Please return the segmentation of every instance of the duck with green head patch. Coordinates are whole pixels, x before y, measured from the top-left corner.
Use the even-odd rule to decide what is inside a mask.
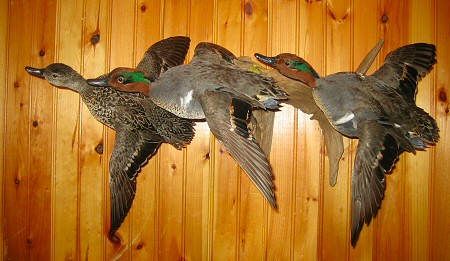
[[[150,89],[149,97],[155,104],[180,117],[191,119],[206,119],[209,127],[214,134],[244,170],[271,205],[275,207],[276,203],[272,178],[272,170],[265,154],[251,133],[249,123],[253,109],[270,110],[278,110],[281,101],[287,99],[286,93],[273,84],[273,82],[254,73],[239,68],[231,62],[233,54],[224,48],[220,50],[200,45],[196,50],[193,60],[188,64],[174,67],[166,71],[163,75],[146,87]],[[124,71],[128,72],[131,69],[115,68],[106,78],[94,80],[88,80],[89,84],[100,86],[109,85],[116,89],[133,91],[142,81],[131,83],[118,82]]]
[[[418,81],[431,71],[436,61],[436,49],[434,45],[421,43],[404,46],[390,53],[381,67],[371,75],[349,72],[341,72],[324,77],[320,77],[311,66],[303,59],[293,54],[280,54],[274,57],[269,57],[259,54],[255,54],[258,60],[275,68],[284,75],[307,84],[312,90],[313,96],[317,104],[324,113],[334,128],[346,136],[359,139],[352,175],[352,229],[351,244],[355,245],[364,223],[369,224],[371,220],[377,213],[384,195],[386,183],[385,174],[391,171],[400,154],[405,151],[415,153],[416,149],[424,149],[438,141],[439,137],[439,130],[435,120],[427,113],[415,105],[415,97]]]
[[[114,242],[118,242],[119,238],[115,234],[131,208],[135,196],[137,177],[140,169],[157,150],[162,142],[166,142],[178,149],[185,147],[190,143],[195,134],[194,123],[190,120],[180,118],[169,112],[157,106],[143,95],[138,93],[129,93],[118,91],[112,88],[96,88],[86,83],[85,79],[77,72],[67,65],[60,63],[56,63],[41,69],[26,67],[27,71],[32,75],[43,78],[53,85],[68,88],[79,93],[92,115],[100,122],[116,130],[116,138],[110,161],[111,221],[109,235]],[[157,43],[148,49],[145,55],[145,62],[141,62],[141,69],[146,69],[145,76],[143,72],[136,73],[126,72],[120,76],[122,81],[138,81],[148,85],[150,76],[154,78],[169,68],[183,63],[189,47],[189,37],[172,37]]]

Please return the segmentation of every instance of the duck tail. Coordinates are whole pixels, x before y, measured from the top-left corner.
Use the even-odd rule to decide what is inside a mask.
[[[410,132],[410,136],[414,139],[419,139],[422,141],[422,145],[421,149],[425,149],[430,145],[434,145],[440,139],[439,133],[439,129],[435,120],[435,119],[422,109],[418,107],[416,111],[418,120],[413,132]]]

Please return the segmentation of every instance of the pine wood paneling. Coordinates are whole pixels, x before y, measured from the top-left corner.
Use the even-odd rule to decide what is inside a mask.
[[[53,103],[54,92],[54,88],[48,86],[46,82],[34,77],[30,80],[31,116],[29,124],[30,128],[30,159],[29,182],[29,222],[30,226],[29,239],[29,247],[30,251],[29,256],[37,260],[49,260],[51,256],[51,245],[43,242],[51,242],[52,236],[49,232],[52,228],[51,220],[47,216],[52,213],[51,197],[52,189],[52,160],[52,149],[53,117],[53,107],[48,105]],[[42,68],[54,61],[55,55],[54,49],[55,43],[56,21],[56,1],[36,1],[35,5],[33,17],[38,17],[42,14],[46,19],[35,19],[33,23],[32,43],[31,58],[31,66]]]
[[[296,156],[295,183],[294,192],[295,190],[294,220],[293,237],[294,242],[293,249],[293,260],[318,260],[318,245],[319,219],[317,219],[319,212],[319,202],[322,198],[320,194],[320,188],[325,179],[325,185],[328,185],[328,179],[324,175],[324,161],[326,157],[321,153],[323,150],[323,140],[320,133],[318,122],[310,120],[310,116],[298,110]],[[326,6],[324,2],[313,2],[299,1],[297,4],[298,12],[297,19],[298,41],[296,46],[298,54],[310,62],[316,71],[323,75],[324,69],[324,32],[325,10]]]
[[[24,65],[30,63],[31,44],[33,28],[33,9],[37,5],[20,2],[9,6],[10,17],[23,17],[21,20],[14,19],[9,21],[8,28],[7,73],[5,105],[6,128],[4,134],[4,138],[5,154],[3,190],[4,196],[4,234],[3,243],[5,258],[21,260],[26,260],[29,253],[27,242],[29,235],[29,203],[28,196],[30,161],[30,138],[29,134],[30,128],[30,79],[24,70]]]
[[[0,111],[4,118],[0,123],[1,211],[2,216],[0,255],[3,260],[445,260],[450,259],[449,178],[449,81],[450,5],[446,0],[422,1],[417,0],[321,1],[287,0],[137,0],[115,1],[110,0],[44,1],[11,0],[0,2]],[[345,139],[345,151],[340,164],[337,186],[331,187],[328,181],[328,160],[318,124],[300,111],[288,105],[277,112],[270,160],[274,171],[278,209],[274,211],[217,139],[210,133],[206,122],[197,122],[195,139],[187,149],[178,150],[165,143],[139,174],[137,192],[133,207],[118,232],[120,243],[112,243],[107,237],[110,222],[109,161],[116,133],[93,118],[76,92],[57,88],[24,72],[24,66],[44,67],[53,62],[67,63],[87,78],[95,77],[119,66],[135,66],[149,46],[158,40],[175,35],[188,35],[191,39],[190,60],[197,42],[210,41],[223,45],[237,55],[253,56],[254,52],[276,55],[281,52],[294,52],[305,58],[322,75],[355,69],[380,37],[386,39],[382,51],[369,73],[383,62],[385,55],[402,45],[421,41],[436,43],[438,55],[435,70],[420,82],[416,103],[436,118],[441,131],[441,139],[436,146],[416,154],[404,153],[387,179],[387,188],[381,209],[370,225],[363,228],[356,249],[350,246],[351,175],[357,140]],[[90,40],[99,34],[99,43]],[[103,154],[97,149],[102,144]]]
[[[238,260],[262,260],[264,256],[265,242],[264,237],[264,233],[266,229],[265,224],[265,218],[269,205],[265,203],[264,198],[245,172],[241,171],[239,206],[239,216],[238,247]],[[242,2],[244,10],[243,15],[243,55],[252,57],[255,52],[267,52],[267,42],[259,40],[262,38],[265,39],[268,35],[267,1],[259,0],[247,0]]]
[[[334,187],[330,187],[325,178],[323,185],[323,193],[322,232],[322,240],[321,257],[325,260],[343,260],[348,259],[348,246],[350,243],[350,199],[350,179],[353,162],[351,159],[352,151],[357,146],[351,140],[344,138],[344,153],[341,158],[337,183]],[[326,33],[326,52],[325,63],[326,75],[341,71],[347,71],[351,70],[351,21],[353,18],[351,6],[351,1],[331,1],[327,3]],[[325,165],[326,169],[326,173],[328,173],[328,165]]]
[[[290,260],[293,249],[292,243],[293,231],[292,210],[294,191],[293,192],[294,176],[295,142],[297,138],[296,127],[297,116],[295,110],[290,106],[284,106],[281,111],[276,113],[273,140],[276,146],[272,147],[270,161],[273,168],[276,191],[276,197],[278,206],[277,210],[269,208],[268,219],[266,258],[270,260],[278,259],[283,260]],[[281,52],[295,52],[297,42],[296,38],[297,8],[295,1],[275,1],[269,5],[269,53],[275,55]],[[278,244],[282,240],[286,240],[284,244]]]
[[[5,115],[5,111],[6,83],[7,66],[8,26],[9,17],[8,15],[9,7],[7,1],[0,1],[0,35],[3,37],[0,37],[0,84],[5,87],[0,92],[0,115]],[[4,145],[5,125],[5,120],[0,121],[0,202],[4,202],[3,199],[3,185],[5,173],[4,171],[5,169],[4,158],[5,154]],[[0,225],[0,238],[2,239],[2,243],[0,245],[0,257],[4,257],[4,246],[3,242],[4,236],[4,227]],[[4,221],[4,209],[3,204],[0,208],[0,216]]]
[[[380,39],[380,35],[378,9],[378,1],[372,1],[366,2],[358,1],[353,1],[352,12],[352,62],[352,71],[354,71],[364,58],[364,57],[378,41]],[[360,234],[356,248],[350,248],[349,260],[372,260],[373,252],[373,237],[375,228],[374,226],[374,222],[370,222],[373,223],[369,226],[364,227]],[[355,150],[352,151],[352,163],[353,165],[356,150],[357,142],[354,140]],[[368,74],[371,74],[377,67],[376,61],[369,70]],[[383,61],[384,59],[379,57],[379,61]],[[351,199],[349,202],[351,209]]]
[[[450,50],[446,47],[450,45],[450,20],[446,18],[450,12],[450,2],[443,0],[437,0],[435,12],[436,43],[438,47],[438,63],[435,68],[436,81],[434,102],[436,119],[440,130],[441,139],[435,149],[432,172],[432,182],[430,192],[431,192],[432,204],[430,220],[431,224],[430,237],[431,241],[429,245],[430,246],[431,256],[430,260],[441,260],[448,259],[450,255],[450,249],[447,243],[450,239],[450,221],[448,217],[450,213],[449,207],[450,203],[450,177],[449,173],[450,165],[450,129],[450,104],[449,100],[450,94],[450,80],[449,76],[450,66]]]
[[[196,135],[194,139],[187,149],[186,161],[185,190],[185,213],[184,256],[186,260],[208,260],[210,245],[210,236],[211,230],[210,226],[211,214],[211,185],[212,181],[211,160],[213,153],[210,148],[210,144],[213,136],[210,132],[206,122],[197,122],[195,127]],[[194,47],[201,41],[213,41],[214,19],[214,14],[215,6],[214,1],[202,1],[196,0],[190,2],[189,19],[189,35],[191,39],[191,47],[188,59],[192,59]]]
[[[111,24],[110,33],[109,69],[121,66],[133,67],[135,63],[134,58],[135,35],[136,9],[137,7],[135,1],[111,1]],[[131,210],[118,231],[121,239],[120,244],[114,244],[108,240],[106,248],[107,250],[107,259],[131,260],[131,227],[130,220],[133,216],[133,208]],[[115,138],[115,130],[107,129],[105,148],[107,153],[103,154],[108,157],[108,163],[106,167],[109,171],[109,162],[114,144]],[[109,204],[105,213],[108,219],[110,218]],[[106,196],[109,203],[110,196],[109,185]],[[109,229],[109,222],[106,230],[107,232]],[[139,176],[137,182],[139,185]]]

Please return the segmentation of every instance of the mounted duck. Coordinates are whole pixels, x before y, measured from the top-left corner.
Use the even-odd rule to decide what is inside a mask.
[[[54,63],[42,69],[26,67],[26,71],[32,75],[43,78],[55,86],[68,88],[79,93],[93,116],[99,121],[111,128],[116,130],[116,138],[110,161],[111,220],[109,235],[112,240],[117,242],[116,232],[129,212],[136,193],[136,179],[141,167],[157,150],[162,142],[167,142],[179,150],[189,144],[195,135],[194,124],[191,120],[180,118],[156,105],[142,94],[121,92],[111,88],[96,88],[88,84],[83,77],[69,66],[61,63]],[[189,47],[190,38],[184,37],[173,37],[161,41],[151,46],[145,54],[146,63],[140,63],[138,67],[147,69],[152,80],[157,79],[159,75],[169,68],[183,63]]]
[[[196,48],[195,54],[192,61],[188,64],[171,68],[154,82],[149,83],[147,74],[139,70],[127,68],[116,68],[105,77],[100,79],[91,79],[87,81],[90,85],[109,87],[122,91],[135,92],[141,90],[143,85],[149,89],[149,97],[157,105],[180,117],[197,120],[206,119],[208,125],[213,133],[243,169],[272,206],[276,207],[276,203],[272,175],[272,170],[266,156],[251,133],[249,123],[253,109],[276,110],[280,107],[280,101],[287,99],[287,95],[269,80],[251,72],[239,68],[222,57],[212,48]]]
[[[439,130],[435,120],[422,109],[416,106],[415,99],[418,81],[431,71],[436,61],[436,49],[434,45],[422,43],[418,43],[404,46],[387,55],[385,62],[376,72],[369,76],[363,74],[348,72],[342,72],[322,77],[303,59],[293,54],[284,53],[273,57],[269,57],[259,54],[255,54],[256,58],[262,62],[276,69],[285,76],[303,82],[312,88],[313,97],[334,128],[346,136],[359,139],[352,175],[352,229],[351,242],[354,247],[364,223],[369,224],[372,218],[376,216],[385,192],[385,174],[391,171],[400,154],[405,151],[415,153],[416,149],[422,150],[436,143],[439,138]]]

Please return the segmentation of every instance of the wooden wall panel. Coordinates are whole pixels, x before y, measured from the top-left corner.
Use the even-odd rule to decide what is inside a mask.
[[[373,1],[365,2],[352,0],[352,46],[353,54],[351,64],[352,62],[352,71],[355,71],[357,67],[364,58],[364,57],[378,41],[380,39],[380,35],[378,9],[378,1]],[[373,254],[373,236],[376,229],[374,225],[367,226],[362,230],[358,240],[358,246],[355,248],[350,248],[350,253],[349,260],[372,260]],[[368,72],[371,73],[377,68],[377,64],[375,61]],[[356,149],[352,151],[352,161],[353,163]],[[379,56],[379,65],[383,60]]]
[[[450,6],[445,0],[423,1],[414,0],[326,1],[280,0],[182,0],[117,0],[41,1],[13,0],[0,2],[0,84],[0,114],[5,117],[0,123],[1,212],[2,221],[0,255],[4,260],[449,260],[450,223],[448,219],[450,178],[448,174],[450,151],[448,111],[450,56],[448,52],[450,25],[447,18]],[[115,137],[114,131],[102,125],[93,118],[76,92],[55,88],[44,81],[30,76],[24,70],[25,66],[43,67],[53,62],[67,63],[87,78],[98,76],[118,66],[135,66],[149,46],[159,40],[174,35],[188,35],[191,39],[190,60],[196,43],[210,41],[223,45],[238,55],[253,56],[254,51],[274,55],[280,52],[294,52],[308,60],[321,75],[355,68],[380,37],[385,39],[383,50],[370,71],[381,65],[386,54],[404,44],[423,41],[437,44],[438,60],[435,70],[420,83],[416,102],[437,119],[442,137],[437,146],[415,154],[405,153],[387,179],[387,192],[379,213],[369,226],[364,226],[356,248],[350,246],[350,179],[357,141],[345,138],[345,151],[340,164],[338,184],[331,188],[328,181],[328,160],[318,124],[307,115],[287,105],[277,112],[270,160],[275,174],[276,193],[279,209],[273,210],[226,150],[209,131],[206,121],[197,123],[195,139],[187,149],[178,150],[165,143],[139,174],[137,192],[132,210],[118,231],[120,243],[113,243],[106,236],[109,226],[109,161]]]
[[[7,65],[7,56],[8,36],[9,6],[7,1],[1,1],[0,4],[0,62],[0,68],[4,68],[0,72],[0,85],[5,87],[0,90],[0,115],[5,115],[5,111],[6,83],[6,77],[7,71],[5,70]],[[4,158],[5,154],[4,147],[5,121],[3,119],[0,123],[0,202],[4,202],[3,199],[3,183],[5,174],[4,169]],[[4,251],[3,240],[0,246],[0,257],[4,257]],[[3,204],[0,208],[0,216],[4,221],[4,209]],[[4,239],[4,230],[3,226],[0,226],[0,238]]]
[[[56,94],[54,107],[55,119],[55,128],[53,141],[54,159],[53,209],[54,239],[54,260],[74,259],[80,259],[79,224],[80,226],[79,213],[79,206],[80,168],[80,131],[81,99],[77,93],[63,89],[55,89]],[[82,33],[83,1],[68,1],[66,2],[58,2],[56,45],[56,61],[60,61],[65,63],[77,71],[81,71],[82,47]]]
[[[435,112],[436,118],[440,131],[441,138],[439,143],[436,147],[431,172],[432,181],[430,190],[431,194],[432,205],[430,213],[431,230],[430,230],[430,260],[441,260],[448,259],[450,255],[450,250],[447,243],[450,239],[450,221],[448,217],[450,213],[449,207],[450,203],[450,177],[449,173],[450,165],[450,131],[450,104],[449,100],[450,94],[450,79],[449,75],[450,65],[450,50],[444,46],[450,46],[450,20],[446,18],[450,12],[450,2],[443,0],[437,0],[435,10],[436,43],[438,47],[438,63],[435,68],[434,74],[436,75],[434,101],[432,104],[435,108]]]
[[[276,191],[276,197],[278,206],[278,210],[269,209],[268,218],[266,259],[272,260],[276,259],[287,260],[291,259],[293,248],[293,230],[292,210],[294,191],[294,177],[295,143],[297,137],[296,126],[297,116],[293,107],[289,106],[284,106],[281,111],[276,113],[274,128],[273,143],[277,145],[272,147],[270,161],[273,168]],[[273,1],[269,6],[269,54],[275,55],[281,52],[295,52],[297,41],[296,37],[297,13],[296,1]],[[286,240],[285,244],[278,244],[282,240]]]
[[[25,18],[20,20],[9,20],[8,29],[7,69],[5,89],[6,89],[5,106],[5,124],[4,137],[9,137],[4,139],[5,152],[4,157],[4,179],[3,184],[4,202],[4,235],[3,242],[5,259],[27,260],[29,252],[27,241],[29,237],[29,200],[28,196],[30,161],[30,138],[29,134],[30,128],[30,80],[25,74],[24,65],[31,62],[31,46],[33,27],[33,8],[38,7],[34,4],[28,5],[24,2],[9,6],[9,17],[20,17]]]
[[[351,140],[344,138],[344,153],[341,158],[337,183],[334,187],[330,187],[326,178],[323,184],[323,192],[322,233],[322,242],[321,257],[325,260],[343,260],[348,259],[348,253],[350,240],[350,185],[351,181],[350,177],[353,163],[351,159],[352,155],[352,150],[356,148]],[[353,19],[351,1],[330,1],[327,5],[326,32],[326,40],[325,75],[341,71],[347,71],[351,70],[351,24],[351,20]],[[329,166],[325,165],[327,173]]]

